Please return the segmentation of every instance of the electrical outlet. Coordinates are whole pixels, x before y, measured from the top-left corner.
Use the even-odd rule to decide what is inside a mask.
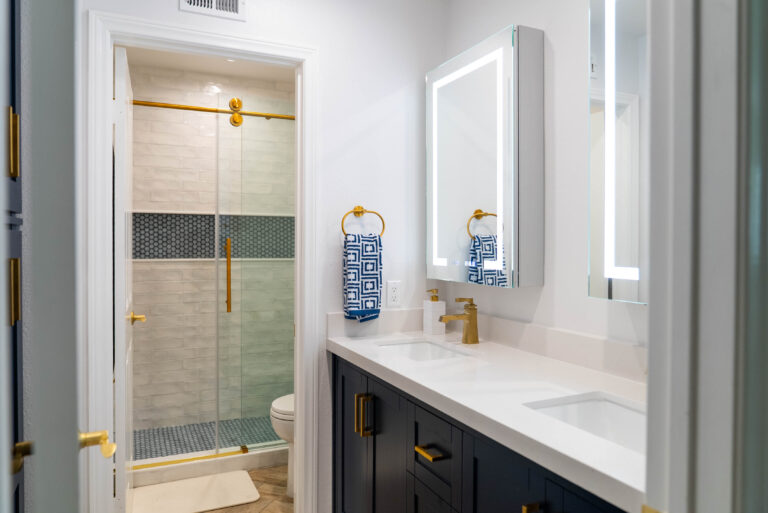
[[[399,280],[387,281],[387,305],[391,307],[401,305],[401,281]]]

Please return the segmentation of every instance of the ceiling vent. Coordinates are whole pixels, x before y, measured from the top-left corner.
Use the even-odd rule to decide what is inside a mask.
[[[179,0],[179,7],[181,11],[191,12],[230,19],[245,21],[246,0]]]

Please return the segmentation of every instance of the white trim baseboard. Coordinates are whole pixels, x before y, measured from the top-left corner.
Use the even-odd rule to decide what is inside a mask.
[[[81,336],[78,341],[78,352],[87,369],[80,377],[80,400],[84,407],[80,427],[82,431],[107,430],[114,434],[112,391],[112,349],[113,325],[112,300],[112,264],[107,248],[112,247],[112,176],[106,171],[112,168],[112,94],[113,48],[116,44],[170,51],[180,51],[296,66],[297,157],[298,189],[296,221],[296,324],[295,357],[296,429],[295,443],[296,513],[316,512],[317,496],[317,424],[318,368],[323,347],[317,304],[315,178],[317,99],[317,51],[311,48],[215,33],[174,24],[160,24],[153,21],[91,10],[88,14],[86,40],[81,42],[87,49],[79,70],[77,137],[79,163],[76,187],[78,198],[77,228],[78,318]],[[81,479],[88,484],[81,501],[81,511],[124,513],[124,498],[112,499],[112,462],[91,451]]]

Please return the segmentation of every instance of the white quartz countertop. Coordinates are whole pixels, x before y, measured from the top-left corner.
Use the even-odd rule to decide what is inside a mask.
[[[330,337],[326,349],[373,375],[611,503],[629,512],[639,512],[644,499],[646,458],[643,449],[630,449],[531,408],[525,403],[591,392],[601,392],[644,406],[646,402],[646,384],[487,341],[474,345],[462,345],[457,335],[429,336],[416,332],[356,338]],[[435,360],[415,360],[383,346],[394,342],[427,340],[462,354]]]

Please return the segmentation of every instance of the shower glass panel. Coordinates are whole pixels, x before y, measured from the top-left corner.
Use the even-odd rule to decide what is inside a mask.
[[[232,126],[229,115],[219,117],[218,241],[219,297],[219,446],[222,450],[235,446],[260,446],[282,443],[272,429],[269,414],[271,402],[276,398],[293,392],[294,227],[295,194],[294,173],[294,125],[292,121],[245,116],[240,127]],[[293,113],[292,92],[256,90],[254,95],[246,90],[240,96],[245,111]],[[228,108],[231,96],[220,95],[220,108]],[[230,275],[227,283],[227,246],[228,240]],[[231,296],[231,312],[227,307],[227,291]]]
[[[228,110],[231,97],[240,97],[243,111],[294,114],[293,80],[284,71],[263,79],[230,77],[138,66],[130,72],[138,98],[152,104],[134,108],[133,225],[133,299],[135,312],[147,315],[146,322],[134,325],[132,412],[135,468],[161,463],[188,461],[189,457],[239,452],[244,445],[251,450],[283,443],[272,429],[269,413],[274,399],[293,392],[294,289],[295,121],[244,115],[241,126],[232,126],[229,113],[167,108],[169,104]]]

